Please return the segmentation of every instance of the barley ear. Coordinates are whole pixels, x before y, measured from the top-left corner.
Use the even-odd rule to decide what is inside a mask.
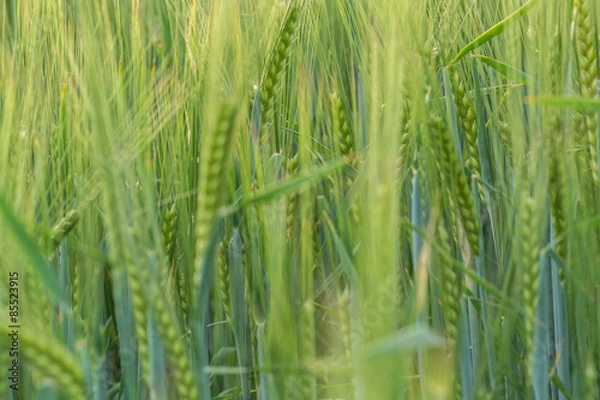
[[[598,76],[598,64],[596,44],[596,35],[586,0],[575,0],[575,21],[577,36],[577,51],[580,69],[581,77],[580,83],[582,95],[589,98],[596,97]],[[598,117],[596,113],[586,113],[584,115],[587,143],[588,141],[589,158],[593,181],[596,186],[600,185],[600,175],[598,161],[597,140],[596,136],[598,121]]]
[[[550,163],[549,180],[550,197],[551,201],[552,224],[554,233],[555,247],[557,253],[563,260],[567,261],[567,246],[566,242],[567,218],[567,207],[568,201],[567,188],[566,155],[563,150],[564,148],[564,140],[561,123],[556,119],[553,125],[551,139],[551,150],[549,156]],[[561,282],[564,278],[564,272],[561,268]]]
[[[126,264],[133,316],[134,326],[138,350],[142,378],[147,382],[150,377],[148,341],[147,330],[147,316],[146,297],[143,290],[147,283],[142,281],[140,274],[130,255],[128,253]]]
[[[198,201],[196,217],[195,236],[196,243],[195,248],[195,258],[193,268],[193,282],[195,288],[200,281],[202,260],[207,249],[209,236],[214,223],[218,208],[223,198],[225,178],[230,159],[234,136],[237,124],[238,108],[231,104],[223,104],[222,108],[213,132],[208,132],[202,145],[200,172],[200,179],[198,187]]]
[[[459,158],[457,149],[451,134],[442,118],[436,116],[431,119],[430,126],[430,133],[432,137],[430,141],[435,147],[439,155],[442,171],[448,171],[449,183],[451,195],[455,200],[461,219],[462,226],[465,231],[470,248],[473,255],[479,255],[479,222],[472,193]]]
[[[439,273],[440,287],[442,294],[442,303],[448,346],[452,359],[456,351],[456,347],[460,313],[460,303],[462,295],[462,285],[458,274],[453,265],[448,263],[440,257]],[[438,234],[441,246],[450,255],[449,237],[442,219],[438,224]]]
[[[230,286],[229,279],[228,244],[226,240],[223,240],[219,245],[217,251],[217,269],[219,281],[219,288],[223,309],[227,323],[231,329],[232,325],[231,313]]]
[[[408,164],[412,150],[412,144],[413,140],[411,132],[412,126],[413,125],[408,102],[405,102],[403,114],[401,120],[401,133],[400,142],[398,150],[397,171],[397,177],[400,183],[402,183],[409,169],[409,164]]]
[[[459,111],[459,117],[461,121],[463,130],[465,137],[465,166],[469,169],[476,180],[477,187],[482,204],[485,204],[485,195],[483,186],[481,182],[481,168],[478,145],[478,130],[475,107],[469,95],[465,82],[460,80],[457,72],[455,76],[456,96],[455,102]]]
[[[59,389],[69,396],[70,399],[78,400],[87,398],[84,387],[84,378],[81,366],[73,356],[63,345],[53,338],[46,335],[44,340],[39,340],[39,336],[27,330],[22,330],[19,334],[19,338],[22,345],[22,352],[26,360],[34,366],[39,374],[44,377],[55,381]],[[2,336],[6,335],[3,331]]]
[[[76,209],[72,209],[52,228],[51,235],[51,240],[57,247],[61,242],[71,231],[75,226],[79,220],[79,211]]]
[[[519,247],[518,256],[516,261],[518,268],[522,274],[523,284],[523,299],[525,311],[524,330],[524,345],[526,353],[526,366],[525,379],[527,388],[531,386],[531,376],[533,357],[533,350],[535,323],[535,314],[537,309],[540,265],[540,254],[541,246],[540,242],[541,238],[539,226],[539,219],[536,212],[535,204],[532,198],[524,195],[519,208],[519,218],[517,224],[517,242]]]
[[[297,216],[299,199],[297,193],[293,193],[287,197],[287,205],[286,228],[286,238],[291,241],[293,238],[295,223]],[[298,170],[298,154],[287,161],[287,173],[289,178],[291,179],[297,174]]]
[[[339,96],[335,92],[331,96],[332,117],[333,123],[334,136],[336,140],[339,154],[347,160],[353,168],[354,172],[358,171],[359,161],[355,153],[354,137],[350,125],[347,113],[343,103]],[[359,205],[355,199],[350,205],[350,214],[351,218],[356,225],[360,222]],[[355,177],[355,173],[345,174],[346,184],[346,189],[350,190],[356,181]]]
[[[175,235],[176,231],[177,219],[177,212],[176,203],[173,203],[170,207],[165,214],[162,225],[161,229],[162,233],[162,239],[166,257],[165,261],[166,267],[170,268],[172,266],[174,259],[174,253],[176,236]]]
[[[281,29],[272,46],[270,52],[269,57],[264,69],[261,81],[261,89],[262,117],[263,123],[272,122],[273,118],[273,106],[277,95],[277,91],[285,70],[285,63],[291,51],[291,45],[296,30],[299,17],[299,7],[297,1],[293,1],[284,18]]]
[[[156,285],[150,299],[152,312],[155,317],[156,326],[163,345],[168,362],[175,379],[175,385],[178,399],[187,400],[193,400],[197,399],[198,394],[188,355],[185,350],[182,338],[177,329],[174,316],[174,312],[170,308],[170,304],[167,299],[160,295]]]

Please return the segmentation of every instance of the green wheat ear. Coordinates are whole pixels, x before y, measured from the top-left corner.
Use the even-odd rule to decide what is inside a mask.
[[[433,116],[430,121],[429,132],[432,136],[430,141],[435,148],[440,156],[440,161],[441,169],[448,178],[448,182],[450,193],[450,197],[456,204],[461,218],[461,222],[473,255],[479,255],[479,222],[472,193],[458,155],[457,148],[444,120],[437,116]]]
[[[273,122],[273,107],[276,97],[278,88],[281,82],[285,69],[285,63],[291,51],[291,46],[297,26],[300,12],[298,2],[294,0],[289,8],[283,21],[281,29],[270,50],[268,61],[265,66],[261,80],[261,96],[263,123]]]
[[[538,303],[539,274],[540,270],[540,251],[541,247],[540,242],[541,239],[538,214],[533,199],[524,195],[519,210],[519,218],[517,228],[517,237],[519,248],[518,259],[515,261],[522,273],[523,285],[523,300],[525,309],[524,334],[525,337],[524,342],[526,354],[526,386],[530,388],[532,376],[529,374],[533,367],[533,350],[535,319],[535,315]]]
[[[576,10],[575,22],[577,35],[577,50],[580,67],[581,78],[580,82],[581,92],[585,97],[596,97],[598,77],[598,60],[596,46],[596,36],[592,19],[590,15],[588,5],[585,0],[576,0],[574,5]],[[600,175],[598,161],[597,139],[596,136],[598,121],[597,113],[586,113],[584,115],[586,134],[588,144],[590,165],[593,179],[596,186],[600,185]]]
[[[76,400],[82,400],[87,398],[85,391],[84,378],[81,365],[75,357],[67,350],[63,344],[52,337],[45,335],[45,340],[39,340],[39,336],[26,329],[19,331],[19,339],[22,346],[22,353],[26,361],[32,365],[41,376],[57,383],[58,389],[69,396],[68,398]],[[3,336],[10,333],[3,328],[0,331]]]
[[[193,272],[193,282],[195,286],[199,283],[201,274],[200,265],[207,249],[209,236],[214,223],[216,214],[225,193],[224,183],[230,159],[237,122],[238,108],[232,104],[223,104],[213,132],[207,132],[202,148],[200,171],[200,179],[198,187],[198,200],[195,232],[196,236],[195,257]]]
[[[150,377],[148,339],[147,324],[148,320],[147,315],[147,299],[143,289],[147,283],[144,279],[146,272],[138,269],[133,260],[129,251],[126,255],[125,266],[127,271],[130,295],[131,299],[131,306],[133,313],[134,329],[137,343],[141,373],[141,377],[147,384]]]
[[[331,101],[333,129],[334,133],[334,137],[337,143],[338,154],[345,158],[350,163],[355,173],[358,169],[359,163],[354,142],[354,137],[346,109],[342,100],[337,93],[333,93],[330,97]],[[359,206],[358,201],[354,200],[350,205],[350,214],[352,221],[357,225],[360,221]],[[350,190],[354,185],[356,181],[356,173],[345,174],[346,184],[346,190]]]
[[[460,303],[462,295],[462,283],[458,274],[454,266],[448,263],[440,257],[439,275],[440,283],[440,289],[442,293],[442,302],[448,347],[453,358],[456,354],[456,345],[457,341],[460,312]],[[438,226],[438,235],[441,246],[446,253],[450,254],[449,238],[448,233],[444,225],[443,219],[440,219]]]
[[[297,216],[299,199],[297,193],[294,193],[288,196],[287,203],[286,230],[286,238],[289,240],[293,240],[294,231],[295,223]],[[293,177],[297,174],[298,170],[298,155],[297,155],[288,160],[286,168],[289,179],[293,179]]]
[[[229,266],[228,253],[229,255],[228,242],[224,239],[219,245],[217,251],[217,270],[219,281],[219,288],[222,305],[226,320],[230,328],[232,327],[231,306],[230,289]]]
[[[161,229],[162,236],[162,240],[165,251],[165,267],[170,269],[173,263],[175,254],[174,253],[175,247],[176,233],[177,219],[178,219],[176,203],[173,203],[166,213],[165,213]]]
[[[413,141],[414,141],[411,129],[413,124],[412,119],[409,99],[404,102],[401,123],[401,130],[398,151],[398,156],[396,168],[397,168],[397,177],[400,184],[408,174],[409,167],[409,163],[414,146]]]
[[[76,208],[66,213],[66,215],[52,228],[51,235],[51,240],[55,245],[59,245],[62,240],[68,235],[75,226],[79,220],[80,216],[79,212]]]
[[[480,180],[481,176],[481,166],[478,145],[478,129],[476,116],[475,105],[469,95],[465,82],[459,78],[458,73],[456,73],[454,79],[454,83],[457,92],[455,101],[459,110],[459,115],[465,137],[465,165],[475,177],[478,190],[481,202],[485,205],[485,195],[483,186]]]
[[[550,163],[549,180],[549,184],[551,204],[552,222],[554,230],[554,237],[558,240],[556,244],[556,252],[563,260],[567,261],[567,246],[566,241],[567,219],[567,208],[568,200],[567,187],[566,154],[564,151],[564,143],[565,143],[562,124],[558,118],[555,118],[552,127],[551,134],[551,142],[549,158]]]
[[[156,323],[156,327],[164,347],[166,356],[175,380],[175,385],[177,393],[179,399],[186,400],[192,400],[197,399],[198,393],[194,376],[192,372],[188,354],[182,338],[176,326],[176,319],[169,302],[159,293],[158,286],[155,286],[150,299],[151,309]]]

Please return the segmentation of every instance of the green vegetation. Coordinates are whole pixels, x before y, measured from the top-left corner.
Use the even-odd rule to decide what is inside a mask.
[[[145,0],[60,1],[6,0],[0,6],[0,335],[1,400],[124,399],[598,399],[600,395],[600,199],[598,44],[600,5],[592,0],[537,1],[429,0]],[[8,378],[13,360],[19,360],[18,392]],[[18,313],[11,307],[18,286]]]

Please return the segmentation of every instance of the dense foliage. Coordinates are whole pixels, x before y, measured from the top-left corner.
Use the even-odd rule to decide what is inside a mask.
[[[0,332],[1,399],[593,399],[600,398],[600,212],[598,42],[599,4],[590,0],[527,1],[439,0],[131,0],[73,1],[5,0],[0,7]]]

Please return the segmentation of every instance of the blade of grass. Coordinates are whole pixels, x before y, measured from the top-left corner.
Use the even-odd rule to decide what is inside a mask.
[[[292,192],[299,191],[304,185],[318,181],[339,170],[349,166],[345,161],[340,159],[329,164],[323,167],[298,176],[298,177],[281,184],[265,188],[253,197],[243,200],[239,207],[243,208],[251,204],[271,201],[281,197]]]
[[[113,273],[114,280],[113,291],[116,315],[116,322],[121,335],[119,341],[119,348],[122,376],[123,376],[122,383],[119,388],[127,398],[137,398],[140,393],[140,389],[141,379],[137,379],[138,375],[138,357],[136,349],[135,331],[133,321],[132,306],[128,290],[127,276],[124,270],[116,269]]]
[[[423,326],[413,326],[396,333],[387,336],[374,342],[364,349],[361,355],[361,359],[366,359],[390,356],[402,353],[414,352],[418,349],[423,349],[435,347],[442,348],[444,344],[443,338]]]
[[[549,308],[549,281],[551,270],[550,257],[546,254],[541,257],[542,268],[540,268],[540,284],[538,290],[538,306],[536,312],[536,321],[534,329],[533,351],[532,376],[532,386],[536,398],[545,399],[549,398],[548,353],[548,349],[551,343],[548,343],[548,335],[553,328],[553,312]]]
[[[356,270],[353,264],[352,259],[349,254],[342,240],[338,234],[331,220],[328,215],[324,213],[323,215],[326,221],[329,228],[336,247],[340,256],[341,261],[341,265],[347,275],[351,281],[355,281],[357,278]]]
[[[501,74],[510,79],[514,79],[521,83],[526,84],[533,80],[529,75],[522,71],[498,60],[482,55],[473,55],[473,57],[479,60],[488,65]]]
[[[523,16],[536,4],[538,0],[530,0],[517,10],[501,21],[489,29],[465,46],[454,58],[447,67],[449,67],[456,63],[468,53],[484,44],[496,36],[497,36],[503,32],[511,25],[517,21]]]
[[[525,98],[526,104],[536,104],[571,109],[582,112],[596,112],[600,111],[600,99],[593,99],[577,96],[533,96]]]
[[[249,351],[251,348],[250,339],[248,335],[249,327],[248,309],[246,305],[246,301],[244,291],[244,278],[242,258],[242,245],[241,236],[238,229],[235,229],[231,243],[229,247],[229,265],[230,287],[229,287],[231,302],[232,321],[235,344],[239,367],[245,368],[251,364],[251,355]],[[243,399],[245,400],[250,399],[249,377],[247,372],[240,371],[240,378],[242,387]]]

